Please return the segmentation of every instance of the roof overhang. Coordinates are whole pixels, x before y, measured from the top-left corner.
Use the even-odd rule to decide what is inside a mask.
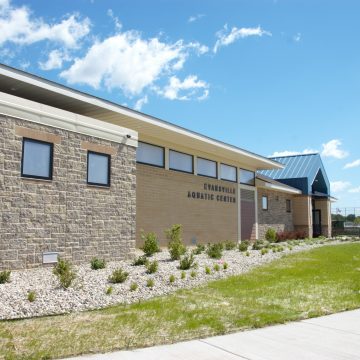
[[[253,170],[266,169],[282,169],[283,165],[267,158],[242,149],[208,137],[156,118],[127,108],[111,102],[73,89],[22,71],[0,64],[0,91],[71,112],[134,130],[139,133],[139,140],[148,138],[157,139],[190,148],[203,153],[213,154]]]
[[[296,195],[302,194],[302,191],[298,189],[292,187],[279,182],[268,177],[263,175],[257,174],[256,177],[256,186],[262,188],[268,189],[270,190],[283,192]]]

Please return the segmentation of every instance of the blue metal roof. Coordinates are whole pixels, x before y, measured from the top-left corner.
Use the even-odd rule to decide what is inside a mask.
[[[267,176],[278,181],[302,190],[303,194],[311,194],[315,191],[320,191],[328,195],[330,194],[330,184],[320,156],[317,152],[313,154],[299,155],[270,158],[286,166],[282,169],[276,170],[264,170],[258,172],[261,174]]]

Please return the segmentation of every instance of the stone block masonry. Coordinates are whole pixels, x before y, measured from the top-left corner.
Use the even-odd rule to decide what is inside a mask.
[[[128,258],[135,249],[136,211],[136,151],[134,147],[81,134],[2,115],[0,117],[0,269],[15,269],[36,267],[42,265],[43,252],[58,252],[61,257],[69,260],[76,264],[87,261],[95,256],[109,260],[118,260]],[[51,181],[21,178],[22,141],[24,136],[54,142],[53,177]],[[87,149],[95,149],[111,155],[111,184],[110,189],[87,185]]]

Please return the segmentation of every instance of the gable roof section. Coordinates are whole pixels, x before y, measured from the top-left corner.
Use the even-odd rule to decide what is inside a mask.
[[[299,189],[305,194],[309,195],[313,193],[313,190],[317,192],[317,182],[321,181],[327,188],[326,194],[330,195],[330,184],[323,164],[319,153],[313,153],[315,154],[296,155],[292,156],[276,157],[270,158],[273,160],[281,163],[285,166],[283,169],[271,170],[265,170],[259,171],[259,173],[286,184]],[[323,185],[321,187],[324,193],[325,193]]]

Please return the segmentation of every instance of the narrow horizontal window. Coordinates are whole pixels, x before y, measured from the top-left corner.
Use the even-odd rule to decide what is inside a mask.
[[[286,211],[289,213],[291,213],[291,200],[287,199],[286,202]]]
[[[268,197],[266,196],[262,196],[262,210],[268,210]]]
[[[87,183],[91,185],[105,186],[110,187],[110,180],[111,156],[107,154],[98,153],[96,152],[88,151],[87,177]]]
[[[237,182],[237,168],[235,167],[223,164],[221,164],[220,169],[221,179],[224,180],[235,182]]]
[[[203,176],[211,177],[213,178],[217,178],[217,163],[214,161],[209,160],[197,157],[197,174]]]
[[[252,171],[246,170],[244,169],[240,169],[239,171],[239,175],[240,183],[246,185],[255,186],[255,173]]]
[[[169,153],[169,167],[171,170],[175,170],[184,172],[189,173],[193,173],[193,156],[188,154],[183,153],[172,150],[170,150]]]
[[[165,163],[164,148],[162,147],[142,142],[138,142],[137,155],[137,162],[140,163],[147,164],[160,167],[164,167]]]
[[[22,156],[21,169],[21,176],[25,177],[52,180],[53,164],[53,144],[51,143],[41,141],[27,138],[24,138],[23,141]]]

